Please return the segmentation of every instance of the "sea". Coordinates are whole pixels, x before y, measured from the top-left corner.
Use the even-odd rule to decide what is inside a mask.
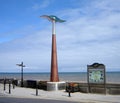
[[[59,76],[60,81],[64,81],[68,82],[72,81],[73,82],[82,82],[87,83],[87,72],[61,72],[60,71]],[[49,81],[50,79],[50,73],[49,73],[43,72],[45,73],[24,73],[23,76],[24,80],[34,80],[45,81]],[[107,72],[106,75],[106,83],[116,83],[120,84],[120,72]],[[21,78],[21,73],[0,73],[0,79],[9,78],[14,78],[20,80]]]

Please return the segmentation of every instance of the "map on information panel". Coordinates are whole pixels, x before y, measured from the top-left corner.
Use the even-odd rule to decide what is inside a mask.
[[[89,69],[89,83],[104,83],[104,69]]]

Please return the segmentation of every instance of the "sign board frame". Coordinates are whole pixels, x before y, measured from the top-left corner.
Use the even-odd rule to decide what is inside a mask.
[[[106,92],[106,78],[105,65],[103,64],[95,63],[91,65],[87,65],[87,75],[88,83],[89,91],[90,93],[90,89],[93,85],[96,86],[94,85],[99,85],[103,87],[104,87],[104,88]]]

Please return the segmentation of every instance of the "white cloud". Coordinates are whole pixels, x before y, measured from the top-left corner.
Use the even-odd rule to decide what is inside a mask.
[[[41,3],[36,3],[31,7],[35,10],[39,10],[39,9],[48,7],[50,4],[51,3],[50,0],[42,0]]]
[[[95,2],[94,3],[95,6],[93,7],[98,8],[104,10],[111,11],[116,12],[114,11],[119,11],[120,10],[120,6],[119,5],[120,1],[118,0],[99,0]]]
[[[120,13],[115,11],[116,10],[117,10],[115,6],[109,10],[110,9],[104,9],[103,11],[99,11],[99,15],[96,15],[94,14],[96,10],[93,9],[94,7],[95,9],[94,5],[91,6],[93,10],[92,12],[90,7],[89,10],[90,11],[95,15],[90,16],[92,15],[88,12],[88,14],[83,15],[85,16],[80,16],[80,12],[81,8],[79,9],[72,10],[73,12],[74,10],[73,16],[71,10],[71,9],[66,11],[70,11],[69,12],[63,11],[63,16],[65,16],[72,17],[67,19],[68,23],[67,22],[66,27],[62,27],[58,29],[58,33],[61,34],[63,34],[61,38],[59,34],[59,37],[61,40],[59,45],[64,45],[60,47],[64,50],[61,54],[65,53],[68,59],[66,60],[65,61],[71,61],[67,63],[75,66],[79,65],[80,68],[80,66],[84,66],[84,69],[87,63],[100,62],[104,63],[106,64],[108,68],[115,68],[120,71],[119,66],[119,62],[118,62],[120,57],[119,53],[120,49],[119,43],[120,43],[120,29],[119,23]],[[68,21],[72,18],[72,22],[70,22]],[[102,9],[102,7],[98,7],[98,9]],[[64,62],[65,56],[64,54],[64,58],[62,61]],[[109,3],[111,2],[107,2],[105,3]],[[64,30],[63,32],[60,30]],[[107,6],[107,5],[108,4],[104,5]],[[75,20],[73,20],[74,17]],[[97,3],[99,2],[94,2]],[[104,7],[107,8],[109,7]]]

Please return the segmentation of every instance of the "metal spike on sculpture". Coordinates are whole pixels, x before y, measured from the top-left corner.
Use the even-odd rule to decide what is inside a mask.
[[[39,17],[47,18],[49,21],[53,22],[52,23],[52,46],[51,59],[51,68],[50,81],[53,82],[59,82],[58,69],[57,56],[57,52],[56,39],[55,27],[55,23],[57,22],[61,22],[59,23],[65,22],[65,20],[62,20],[57,17],[53,15],[47,16],[49,15],[44,15]]]

